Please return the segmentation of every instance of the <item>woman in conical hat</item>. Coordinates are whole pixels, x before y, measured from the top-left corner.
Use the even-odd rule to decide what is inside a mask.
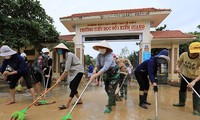
[[[93,48],[94,49],[97,51],[99,51],[99,53],[96,59],[96,65],[94,69],[93,74],[90,79],[91,80],[95,80],[98,76],[103,75],[103,79],[105,84],[105,90],[108,96],[108,103],[104,111],[104,113],[110,113],[112,110],[112,106],[114,106],[116,105],[115,100],[115,90],[116,90],[119,77],[119,71],[116,63],[113,57],[112,49],[109,45],[105,40],[101,41],[101,42],[94,45]]]
[[[69,108],[71,102],[74,97],[75,96],[78,100],[79,96],[78,89],[79,85],[84,73],[84,69],[83,65],[82,65],[80,60],[74,53],[70,52],[69,48],[68,48],[63,44],[62,43],[53,48],[56,49],[61,50],[62,55],[63,53],[63,58],[65,58],[65,68],[63,72],[59,78],[57,79],[57,83],[62,81],[63,79],[64,81],[66,76],[67,78],[67,82],[69,83],[70,93],[66,100],[65,104],[59,106],[58,108],[61,110]],[[83,102],[81,98],[80,98],[77,104],[82,104]]]

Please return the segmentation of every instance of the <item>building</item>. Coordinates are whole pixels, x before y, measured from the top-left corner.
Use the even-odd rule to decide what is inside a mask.
[[[84,49],[83,42],[94,42],[102,40],[123,42],[124,41],[140,41],[139,62],[144,61],[150,57],[152,48],[166,48],[170,51],[169,56],[171,60],[168,66],[168,78],[171,82],[178,81],[178,75],[174,71],[176,61],[179,56],[179,45],[185,43],[190,42],[196,39],[196,37],[192,35],[183,33],[179,30],[155,31],[151,31],[150,28],[155,28],[170,14],[172,10],[170,9],[143,8],[138,9],[118,10],[109,11],[105,11],[82,13],[74,14],[65,17],[61,17],[60,20],[69,32],[75,32],[74,38],[70,37],[73,42],[74,42],[75,46],[75,54],[80,58],[83,63],[84,59]]]

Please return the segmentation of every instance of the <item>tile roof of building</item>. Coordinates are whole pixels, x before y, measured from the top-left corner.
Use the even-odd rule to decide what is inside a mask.
[[[168,30],[164,31],[150,31],[151,35],[152,33],[153,39],[160,38],[192,38],[196,37],[193,35],[184,33],[179,30]]]
[[[171,38],[193,38],[196,36],[194,35],[184,33],[179,30],[168,30],[164,31],[150,31],[151,35],[152,33],[153,39],[157,39],[160,38],[158,39]],[[69,35],[63,35],[59,36],[59,38],[60,40],[73,41],[74,35],[75,37],[75,34],[71,34]]]
[[[61,17],[60,19],[70,18],[79,17],[95,16],[103,15],[114,14],[126,13],[130,13],[145,12],[154,12],[167,11],[171,11],[171,9],[163,9],[149,8],[140,8],[136,9],[133,9],[119,10],[106,11],[92,12],[82,13],[72,14],[71,16]]]
[[[75,35],[76,34],[72,34],[68,35],[60,35],[59,38],[60,40],[73,41],[73,39]]]

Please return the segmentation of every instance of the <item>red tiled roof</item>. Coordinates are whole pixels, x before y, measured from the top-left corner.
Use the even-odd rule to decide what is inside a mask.
[[[59,38],[61,40],[71,41],[69,42],[73,41],[73,39],[75,35],[76,34],[72,34],[70,35],[60,35]]]
[[[179,30],[168,30],[164,31],[150,31],[151,35],[152,33],[153,39],[159,38],[163,38],[161,39],[166,38],[193,38],[197,36],[189,34],[184,33]],[[75,35],[76,34],[72,34],[70,35],[63,35],[59,36],[60,41],[61,40],[65,40],[70,42],[74,40],[73,39]]]
[[[166,31],[150,31],[150,32],[155,40],[155,38],[192,38],[196,37],[193,35],[184,33],[179,30],[168,30]]]
[[[94,12],[80,13],[70,15],[72,16],[61,17],[60,19],[70,18],[79,17],[95,16],[104,15],[113,14],[126,13],[130,13],[145,12],[154,12],[167,11],[171,11],[171,9],[163,9],[149,8],[137,8],[139,9],[134,9],[120,10],[105,11]]]

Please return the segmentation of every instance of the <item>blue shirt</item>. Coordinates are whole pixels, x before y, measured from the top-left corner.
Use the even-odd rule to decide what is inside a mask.
[[[148,75],[150,80],[153,84],[155,81],[156,83],[155,78],[157,74],[157,58],[162,55],[167,56],[168,56],[168,50],[164,49],[160,52],[158,53],[160,54],[155,55],[157,56],[152,57],[149,59],[143,62],[139,65],[136,67],[135,71],[142,72],[144,74]]]
[[[156,57],[151,57],[151,58],[143,62],[139,65],[136,67],[135,71],[138,71],[143,73],[144,74],[148,75],[151,82],[154,83],[155,82],[155,78],[157,71],[157,66]]]
[[[88,68],[88,73],[93,73],[93,70],[94,66],[93,65],[89,65]]]
[[[0,69],[0,72],[2,73],[7,69],[5,68],[9,65],[14,71],[17,71],[17,75],[18,74],[22,75],[27,72],[28,68],[28,65],[26,64],[24,58],[17,54],[13,54],[15,55],[12,55],[10,59],[4,59],[2,65]]]

